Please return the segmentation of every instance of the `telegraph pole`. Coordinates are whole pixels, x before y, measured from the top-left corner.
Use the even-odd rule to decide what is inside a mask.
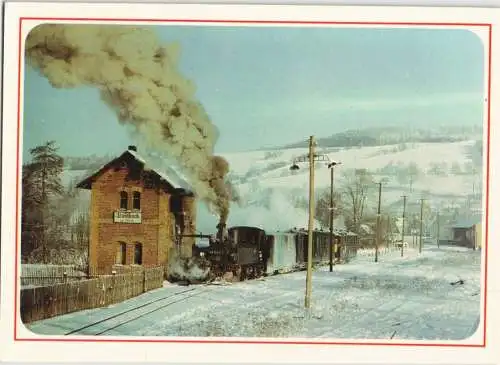
[[[340,162],[332,162],[327,165],[331,172],[330,177],[331,178],[330,183],[330,213],[329,218],[330,222],[329,247],[329,271],[332,272],[333,270],[333,226],[334,204],[334,170],[335,166],[340,164]],[[335,254],[337,250],[337,244],[335,244]]]
[[[423,217],[423,210],[424,200],[426,199],[420,199],[421,206],[420,209],[420,220],[419,239],[419,253],[423,252],[422,251],[422,241]]]
[[[313,238],[314,228],[314,214],[315,210],[314,191],[314,177],[315,161],[320,161],[329,162],[329,167],[340,164],[340,162],[332,162],[327,155],[320,155],[315,153],[315,143],[314,136],[310,136],[309,141],[309,150],[308,154],[294,158],[293,164],[290,168],[290,170],[296,170],[300,169],[297,163],[300,162],[309,162],[309,197],[308,201],[309,205],[308,234],[307,261],[306,287],[305,300],[305,307],[310,308],[311,301],[312,283]]]
[[[401,257],[403,257],[404,253],[404,236],[405,220],[406,206],[406,202],[407,196],[405,195],[403,195],[403,206],[402,225],[402,229],[401,236],[402,234],[401,251]]]
[[[315,163],[314,154],[314,137],[310,135],[309,148],[309,168],[310,166],[309,175],[309,210],[308,233],[308,260],[307,265],[306,284],[305,307],[310,308],[311,295],[312,289],[312,266],[313,244],[314,215],[314,161]]]
[[[391,217],[388,213],[387,218],[388,236],[392,242],[393,238],[394,239],[393,235],[392,224]]]
[[[329,235],[329,271],[332,272],[333,270],[333,213],[334,205],[333,192],[334,174],[334,170],[333,166],[331,167],[330,168],[330,179],[331,177],[330,184],[330,208],[329,223],[330,225],[329,230],[330,228]]]
[[[380,241],[381,235],[380,235],[381,205],[382,184],[380,181],[379,183],[377,183],[379,187],[378,194],[378,199],[377,220],[377,231],[376,238],[375,257],[375,262],[378,262],[378,258]]]

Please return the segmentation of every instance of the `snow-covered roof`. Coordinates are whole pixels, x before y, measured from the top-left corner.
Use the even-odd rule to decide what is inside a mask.
[[[77,184],[77,187],[86,189],[90,189],[91,185],[95,178],[111,166],[116,160],[121,159],[127,156],[131,156],[136,161],[143,165],[144,171],[150,171],[157,175],[163,181],[170,185],[173,189],[180,190],[187,194],[193,194],[193,190],[185,177],[171,166],[163,159],[157,156],[148,156],[147,160],[136,152],[138,151],[129,148],[123,154],[104,165]]]
[[[266,234],[270,236],[283,235],[293,235],[295,232],[293,230],[290,230],[286,231],[266,231]]]
[[[362,224],[361,223],[360,228],[365,234],[372,234],[374,233],[373,229],[368,225],[366,224]]]
[[[336,236],[357,236],[357,234],[346,229],[338,228],[333,227],[333,234]],[[276,232],[276,234],[285,233],[300,233],[307,234],[308,230],[304,228],[296,229],[295,228],[284,232]],[[314,232],[327,233],[329,233],[329,229],[315,229]],[[272,233],[267,233],[270,234]]]
[[[464,217],[459,219],[453,226],[453,228],[471,228],[477,224],[481,223],[483,217],[479,216],[473,216],[471,217]]]
[[[147,160],[142,157],[135,151],[131,150],[127,150],[126,152],[132,155],[137,160],[144,164],[145,170],[153,171],[154,172],[171,185],[176,189],[183,189],[187,191],[192,191],[193,189],[187,181],[187,179],[184,175],[167,163],[167,161],[157,156],[148,156]]]

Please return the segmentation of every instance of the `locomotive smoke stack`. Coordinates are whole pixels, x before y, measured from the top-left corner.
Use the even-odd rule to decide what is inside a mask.
[[[217,232],[217,237],[221,243],[228,239],[228,232],[226,226],[226,224],[221,222],[217,226],[218,234]]]
[[[142,141],[145,150],[154,151],[176,159],[190,180],[197,198],[205,202],[211,211],[218,215],[223,223],[227,219],[231,201],[237,201],[233,188],[226,179],[230,167],[223,157],[214,155],[214,146],[218,137],[218,131],[205,110],[195,96],[196,92],[194,85],[179,72],[178,64],[179,54],[177,45],[162,44],[153,30],[139,27],[108,25],[41,24],[31,30],[26,40],[25,53],[27,63],[47,79],[54,88],[65,89],[88,86],[99,90],[102,101],[114,111],[120,123],[128,127],[136,139]]]

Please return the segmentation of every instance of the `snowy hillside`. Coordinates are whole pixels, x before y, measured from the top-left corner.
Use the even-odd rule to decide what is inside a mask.
[[[481,180],[479,174],[480,166],[475,166],[467,155],[467,151],[473,145],[474,141],[451,143],[431,143],[414,144],[401,151],[399,146],[368,147],[344,149],[320,149],[318,153],[327,155],[333,161],[340,161],[342,165],[336,168],[335,184],[342,184],[343,176],[346,170],[353,169],[367,169],[376,177],[389,179],[388,188],[400,188],[400,193],[409,192],[402,182],[397,180],[398,169],[402,170],[413,163],[417,165],[418,171],[414,179],[413,191],[423,193],[427,191],[433,195],[460,196],[473,193],[473,183],[479,184]],[[307,164],[303,164],[298,172],[294,173],[289,170],[295,157],[307,154],[307,149],[289,149],[277,151],[264,151],[228,154],[224,155],[230,164],[233,180],[239,183],[243,191],[249,190],[248,186],[257,183],[264,187],[297,188],[307,186],[309,170]],[[315,184],[317,188],[330,187],[330,172],[325,163],[317,163],[315,178]]]
[[[468,197],[480,205],[480,193],[482,189],[482,168],[476,156],[470,152],[474,150],[475,140],[449,143],[419,143],[399,145],[353,148],[339,148],[319,149],[318,153],[327,155],[333,161],[341,162],[341,165],[335,168],[335,179],[334,186],[337,191],[342,191],[347,183],[346,176],[355,169],[367,169],[373,176],[374,182],[385,181],[382,196],[383,203],[387,208],[394,204],[400,205],[401,195],[408,195],[409,203],[425,197],[435,207],[463,201]],[[244,203],[255,203],[270,191],[278,192],[289,200],[291,196],[301,195],[306,198],[308,191],[309,171],[307,163],[299,164],[300,170],[294,172],[289,170],[295,157],[307,154],[308,150],[304,148],[229,154],[225,155],[230,164],[232,173],[231,177],[238,187]],[[330,172],[325,163],[316,163],[315,186],[317,190],[330,188]],[[373,184],[373,204],[376,200],[377,185]]]

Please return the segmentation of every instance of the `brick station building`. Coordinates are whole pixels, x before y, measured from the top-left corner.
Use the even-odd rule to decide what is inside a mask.
[[[184,256],[190,256],[194,238],[182,236],[195,234],[196,207],[194,194],[188,183],[171,169],[158,163],[149,163],[139,155],[135,146],[129,146],[125,152],[79,183],[76,187],[91,190],[90,219],[89,271],[103,274],[110,273],[114,268],[131,265],[161,265],[166,263],[170,255],[177,252]]]

